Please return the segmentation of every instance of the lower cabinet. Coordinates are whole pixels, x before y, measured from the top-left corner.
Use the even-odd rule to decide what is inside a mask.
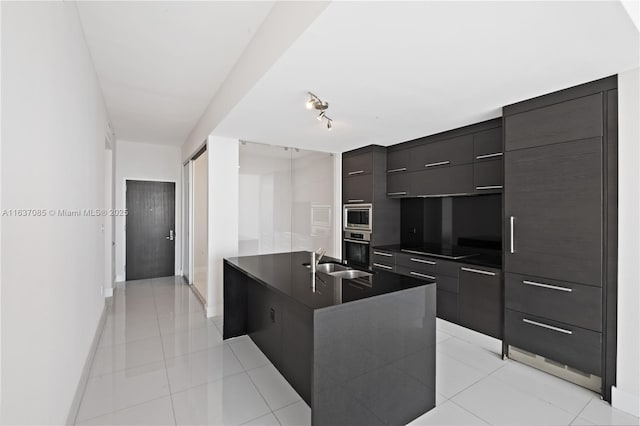
[[[491,268],[472,266],[461,266],[459,274],[459,323],[463,326],[502,340],[503,311],[501,271]]]
[[[437,289],[437,300],[436,313],[437,317],[447,321],[455,323],[459,323],[458,302],[458,294],[443,290]]]

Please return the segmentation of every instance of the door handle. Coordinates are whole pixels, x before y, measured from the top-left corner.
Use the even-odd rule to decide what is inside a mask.
[[[515,222],[515,218],[514,216],[510,216],[510,253],[515,253],[515,241],[514,232]]]
[[[174,241],[174,231],[172,230],[170,230],[170,235],[164,238],[168,239],[166,240]]]
[[[427,164],[426,163],[424,167],[433,167],[437,166],[446,165],[450,164],[450,161],[439,161],[441,162],[436,162]]]

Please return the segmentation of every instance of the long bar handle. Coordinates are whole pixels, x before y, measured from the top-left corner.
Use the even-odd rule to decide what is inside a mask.
[[[524,318],[523,317],[522,321],[528,324],[555,331],[569,335],[571,335],[572,331],[542,323]]]
[[[391,270],[394,268],[386,265],[385,265],[377,263],[373,263],[373,266],[380,268]]]
[[[510,216],[510,253],[515,253],[515,238],[514,234],[515,222],[515,218],[514,216]]]
[[[501,152],[496,152],[496,153],[480,155],[476,156],[476,159],[482,159],[491,158],[501,156],[504,154]]]
[[[351,239],[344,238],[344,241],[347,242],[351,243],[364,244],[368,245],[369,243],[368,241],[364,241]]]
[[[415,258],[410,258],[411,261],[421,263],[432,265],[436,265],[436,262],[434,261],[427,260]]]
[[[393,257],[393,254],[382,252],[376,251],[372,252],[376,255],[379,255],[389,257]]]
[[[423,278],[434,280],[437,279],[433,276],[427,275],[426,274],[422,274],[417,272],[411,271],[410,274],[416,276]]]
[[[446,160],[448,161],[443,161],[426,164],[425,165],[424,167],[432,167],[444,165],[450,164],[450,161]]]
[[[387,170],[387,173],[393,173],[405,171],[408,169],[405,167],[401,167],[403,168],[399,168]]]
[[[401,195],[405,195],[408,193],[405,191],[402,191],[398,192],[391,192],[387,193],[388,196]]]
[[[364,173],[364,170],[357,170],[359,171],[354,171],[348,172],[348,175],[353,176],[351,175],[356,175]]]
[[[355,203],[364,202],[364,200],[360,199],[348,199],[347,202],[350,203]]]
[[[486,275],[493,276],[497,275],[496,274],[495,272],[487,271],[471,268],[465,267],[461,267],[461,270],[468,272]]]
[[[476,190],[490,190],[497,189],[501,189],[504,187],[501,185],[490,185],[486,186],[476,186]]]
[[[523,280],[523,284],[550,289],[555,290],[566,292],[572,292],[573,290],[574,289],[564,287],[547,284],[541,283],[536,282],[527,280]]]

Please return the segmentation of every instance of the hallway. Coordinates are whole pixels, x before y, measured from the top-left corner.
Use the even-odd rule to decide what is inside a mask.
[[[90,377],[81,402],[76,424],[112,425],[119,424],[250,424],[254,420],[259,424],[309,424],[311,411],[247,336],[222,342],[222,317],[206,319],[201,303],[180,277],[166,277],[120,283],[114,292],[113,300],[107,311],[105,325],[90,372]]]

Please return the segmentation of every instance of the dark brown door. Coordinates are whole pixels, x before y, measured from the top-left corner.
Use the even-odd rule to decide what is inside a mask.
[[[174,275],[175,253],[175,182],[159,182],[126,180],[126,205],[128,212],[126,219],[126,280],[142,279]]]
[[[600,286],[602,277],[602,168],[601,137],[581,140],[507,152],[505,160],[505,271],[520,274]]]

